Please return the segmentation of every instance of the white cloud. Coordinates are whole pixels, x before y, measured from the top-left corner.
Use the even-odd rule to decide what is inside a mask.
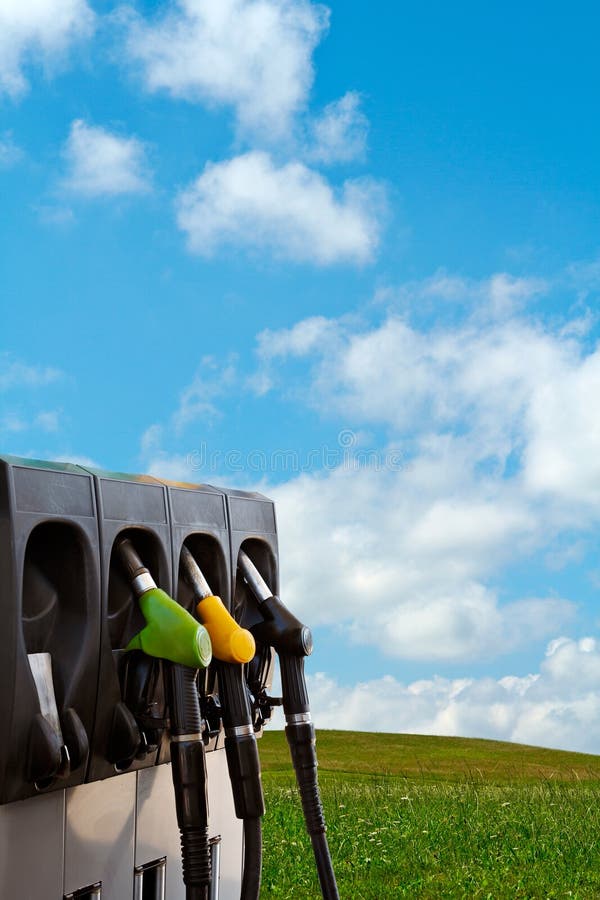
[[[63,377],[63,373],[55,367],[30,365],[14,358],[10,353],[0,353],[0,391],[6,391],[21,388],[35,388],[42,387],[57,381]]]
[[[162,478],[170,480],[197,483],[198,479],[194,477],[194,471],[191,465],[189,455],[170,455],[161,449],[156,449],[145,464],[145,470],[151,475],[158,478]]]
[[[544,279],[532,277],[515,277],[505,272],[494,273],[491,277],[477,280],[450,273],[441,268],[432,276],[421,280],[404,283],[399,289],[382,291],[378,299],[389,305],[403,310],[416,308],[434,310],[438,315],[445,310],[439,301],[460,306],[473,310],[474,317],[483,320],[507,318],[525,308],[528,301],[546,292],[550,286]]]
[[[258,353],[270,383],[276,384],[276,373],[286,356],[306,356],[312,372],[310,396],[320,409],[354,422],[385,426],[396,437],[424,440],[427,435],[468,436],[468,452],[473,462],[494,460],[502,468],[510,454],[516,452],[522,463],[521,474],[527,489],[537,495],[548,493],[559,499],[598,505],[600,498],[600,426],[594,417],[593,398],[600,390],[600,348],[589,345],[587,333],[556,325],[549,325],[521,314],[507,314],[504,301],[500,317],[493,314],[500,296],[521,296],[534,288],[501,279],[487,280],[486,317],[479,306],[468,318],[430,330],[412,325],[407,317],[391,313],[378,325],[366,327],[350,320],[308,319],[289,329],[265,332],[258,338]],[[451,293],[458,292],[458,283],[451,279]],[[302,335],[310,335],[310,343],[301,341]]]
[[[348,687],[323,674],[309,676],[308,681],[312,710],[317,727],[491,738],[598,754],[600,747],[600,646],[596,638],[586,637],[579,641],[562,638],[551,642],[538,673],[521,677],[444,679],[440,677],[404,684],[389,676]],[[365,721],[365,710],[370,712]]]
[[[58,63],[73,43],[90,35],[94,24],[94,15],[85,0],[3,0],[0,4],[0,93],[4,92],[15,98],[27,91],[27,82],[22,70],[29,60],[40,61],[47,66]]]
[[[58,432],[60,423],[60,415],[59,411],[46,411],[37,414],[30,420],[26,420],[23,416],[10,412],[3,416],[0,422],[0,430],[10,433],[19,433],[30,430],[40,430],[46,432]]]
[[[12,134],[6,131],[0,138],[0,169],[5,169],[10,168],[18,163],[23,158],[23,152],[14,141]]]
[[[254,151],[220,163],[209,163],[194,183],[180,194],[177,204],[177,219],[179,226],[187,235],[190,250],[201,255],[211,255],[222,245],[237,245],[251,249],[272,250],[278,257],[324,265],[340,262],[365,263],[373,257],[379,238],[379,216],[383,203],[382,188],[370,180],[346,181],[338,195],[321,175],[296,161],[278,167],[267,153]]]
[[[259,371],[244,383],[261,395],[278,388],[295,403],[310,402],[320,414],[359,433],[373,428],[376,453],[369,458],[367,435],[346,445],[340,437],[334,462],[323,463],[323,453],[306,451],[313,464],[285,483],[260,488],[277,500],[283,582],[290,605],[311,624],[338,624],[352,641],[375,646],[390,657],[443,661],[490,658],[545,639],[563,630],[576,613],[576,604],[552,590],[552,570],[581,559],[581,550],[564,555],[565,537],[574,548],[600,520],[600,497],[596,494],[600,437],[587,412],[590,398],[597,396],[597,349],[585,332],[569,328],[569,322],[537,320],[520,309],[522,303],[541,289],[538,283],[500,275],[468,287],[486,302],[430,328],[392,312],[373,325],[358,316],[339,319],[312,317],[283,330],[264,332],[258,338]],[[496,585],[507,568],[535,556],[541,566],[546,555],[549,584],[533,596],[507,597]],[[200,416],[208,397],[194,390],[184,395],[174,419],[199,405]],[[435,289],[460,299],[460,281],[449,276]],[[562,468],[541,463],[550,452],[561,459]],[[421,297],[434,288],[427,282],[414,290]],[[173,464],[190,469],[190,461],[178,458]],[[314,591],[314,572],[319,573],[319,591]]]
[[[390,657],[420,660],[457,660],[490,658],[547,637],[563,627],[574,615],[574,604],[558,597],[528,598],[504,604],[487,582],[490,576],[516,557],[524,557],[541,538],[539,521],[519,495],[492,483],[473,483],[470,469],[460,458],[451,459],[439,447],[399,472],[339,468],[321,476],[306,474],[268,491],[277,503],[280,546],[281,576],[290,606],[312,624],[338,624],[356,643],[373,645]],[[314,590],[314,572],[320,573],[318,591]]]
[[[484,658],[548,636],[574,614],[574,605],[554,596],[508,602],[489,584],[511,563],[550,548],[567,528],[582,536],[600,520],[600,430],[594,420],[593,401],[600,391],[600,352],[583,333],[525,316],[517,305],[540,288],[503,277],[488,279],[477,291],[487,296],[486,308],[434,328],[413,326],[408,318],[391,313],[378,324],[314,317],[287,329],[259,335],[260,388],[264,392],[281,383],[286,394],[307,399],[319,412],[356,429],[375,427],[385,433],[375,463],[355,469],[352,457],[332,470],[304,474],[270,490],[278,503],[282,572],[291,604],[311,622],[340,622],[358,642],[373,644],[392,656],[416,659]],[[286,358],[305,359],[297,391],[285,364]],[[320,596],[328,597],[327,605],[314,598],[310,572],[320,572]],[[403,466],[390,466],[387,460],[391,449],[399,450]],[[459,282],[447,279],[442,289],[458,298]],[[431,285],[420,285],[422,295]]]
[[[144,193],[150,189],[150,184],[144,146],[136,137],[122,137],[97,126],[91,126],[80,120],[75,120],[72,124],[69,136],[65,146],[64,153],[68,170],[62,186],[75,193],[88,197],[94,197]]]
[[[600,395],[600,347],[588,355],[564,360],[562,365],[557,364],[545,380],[537,385],[527,410],[527,429],[528,439],[525,455],[525,476],[529,489],[568,501],[598,509],[600,502],[600,418],[597,413],[596,400]]]
[[[60,452],[55,453],[55,458],[57,462],[69,463],[87,468],[96,469],[106,469],[105,465],[90,457],[84,455],[74,454],[68,452],[64,453]]]
[[[208,356],[203,358],[200,366],[192,381],[181,393],[178,407],[170,421],[178,435],[191,424],[198,421],[211,422],[219,418],[221,414],[218,404],[218,399],[228,392],[235,382],[236,378],[235,357],[221,362],[212,357]]]
[[[235,356],[231,355],[221,360],[209,355],[204,357],[191,381],[180,394],[177,407],[170,417],[166,426],[156,422],[145,429],[140,442],[141,457],[145,468],[150,474],[175,480],[198,481],[198,458],[200,440],[185,454],[168,452],[164,447],[166,440],[173,437],[180,437],[184,432],[193,434],[192,428],[199,424],[202,434],[223,416],[220,405],[223,398],[235,387],[239,387]]]
[[[65,228],[71,225],[75,222],[75,215],[71,208],[64,206],[48,204],[40,204],[33,207],[38,216],[40,222],[45,225],[49,226]]]
[[[180,0],[170,4],[166,13],[150,24],[138,16],[130,16],[127,48],[131,59],[140,64],[149,90],[166,90],[175,97],[233,107],[241,128],[255,132],[265,129],[270,133],[285,134],[290,124],[290,117],[304,105],[313,80],[312,53],[327,27],[328,12],[324,7],[300,0],[221,0],[217,3],[206,0]]]
[[[20,416],[14,413],[5,414],[0,421],[0,432],[7,432],[13,434],[25,431],[28,427],[28,423]]]
[[[347,92],[342,98],[327,105],[321,116],[314,120],[312,127],[314,142],[308,153],[309,159],[325,163],[346,162],[364,157],[368,130],[368,120],[360,108],[360,95],[355,92]]]
[[[33,424],[36,427],[47,432],[58,432],[60,425],[61,413],[57,410],[51,410],[42,412],[36,415]]]

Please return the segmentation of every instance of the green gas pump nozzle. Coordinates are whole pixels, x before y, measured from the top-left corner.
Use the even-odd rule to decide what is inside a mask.
[[[120,558],[128,574],[147,625],[129,641],[126,650],[141,650],[151,656],[163,659],[195,669],[208,667],[212,658],[212,648],[208,631],[162,589],[158,588],[148,570],[142,563],[131,541],[124,537],[117,546]]]

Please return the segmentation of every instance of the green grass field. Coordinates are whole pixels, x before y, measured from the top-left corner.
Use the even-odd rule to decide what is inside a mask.
[[[418,736],[321,731],[318,736],[321,790],[328,824],[328,835],[342,900],[383,900],[391,898],[550,898],[600,898],[600,757],[491,741]],[[304,828],[283,732],[267,732],[260,743],[267,805],[265,820],[265,862],[261,897],[316,899],[320,896],[309,841]]]

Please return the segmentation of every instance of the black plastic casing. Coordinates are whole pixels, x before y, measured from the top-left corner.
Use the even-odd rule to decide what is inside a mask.
[[[46,720],[39,721],[40,705],[27,654],[47,651],[51,655],[54,692],[65,740],[74,720],[82,725],[85,744],[90,742],[95,712],[99,661],[100,609],[100,575],[97,554],[98,535],[94,486],[90,475],[69,464],[48,464],[40,461],[0,457],[0,612],[1,628],[0,677],[0,714],[3,726],[0,747],[0,803],[22,799],[39,793],[32,779],[31,762],[44,757],[45,737],[53,738]],[[43,790],[54,790],[83,783],[86,773],[87,753],[72,752],[73,764],[67,778],[50,778]],[[75,713],[70,722],[64,720],[68,709]]]
[[[279,589],[278,544],[274,502],[257,492],[246,492],[234,490],[225,490],[228,508],[232,576],[233,616],[245,627],[252,631],[254,626],[261,624],[263,620],[248,586],[238,571],[238,557],[241,548],[248,554],[275,595]],[[247,679],[255,698],[261,691],[271,691],[274,662],[274,654],[269,646],[258,641],[256,657],[247,668]]]
[[[152,477],[103,472],[72,465],[0,456],[0,716],[3,739],[0,743],[0,804],[26,798],[44,790],[52,791],[169,761],[170,756],[161,662],[123,648],[146,623],[114,545],[121,536],[129,537],[157,584],[189,609],[194,609],[189,588],[179,576],[179,558],[184,541],[196,558],[211,587],[244,627],[259,621],[244,581],[236,578],[238,551],[243,545],[275,591],[278,585],[276,524],[273,503],[261,495],[197,485],[164,483]],[[65,777],[53,777],[36,787],[31,777],[32,763],[42,768],[60,752],[60,742],[47,719],[43,717],[27,654],[47,651],[52,659],[53,683],[64,740],[71,749],[72,764]],[[207,701],[212,734],[207,750],[225,746],[220,717],[217,665],[199,673],[200,699]],[[243,673],[265,689],[271,687],[272,657],[270,649],[260,646],[256,661],[245,667]],[[251,754],[235,763],[243,779],[255,766]]]
[[[157,584],[168,593],[172,592],[171,544],[166,487],[149,476],[124,476],[102,472],[94,472],[99,522],[99,546],[102,582],[100,659],[97,712],[93,738],[89,780],[96,780],[154,765],[158,757],[158,748],[154,742],[157,736],[156,729],[147,728],[151,750],[147,751],[143,738],[135,751],[135,738],[126,715],[145,711],[159,718],[165,715],[165,702],[159,660],[151,662],[148,700],[137,711],[129,697],[123,693],[124,667],[131,662],[124,650],[129,640],[146,624],[115,546],[118,537],[125,535],[131,539],[140,557]],[[164,734],[158,741],[167,744]]]
[[[231,569],[226,499],[222,491],[209,485],[195,485],[165,481],[170,512],[172,564],[174,576],[175,596],[179,603],[196,617],[197,601],[180,568],[181,550],[185,544],[196,560],[214,595],[219,596],[226,607],[231,610]],[[214,660],[208,670],[199,673],[199,685],[202,709],[205,714],[218,689],[216,682],[216,664]],[[205,735],[208,751],[223,747],[224,738],[221,730],[213,729],[213,733]],[[166,760],[161,750],[161,762]]]

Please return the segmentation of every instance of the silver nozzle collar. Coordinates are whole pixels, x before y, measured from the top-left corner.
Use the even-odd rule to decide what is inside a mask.
[[[145,571],[136,576],[132,581],[132,587],[137,596],[140,596],[150,590],[156,588],[156,583],[148,571]]]
[[[305,712],[307,713],[289,714],[285,715],[286,724],[290,725],[309,724],[312,722],[311,712]]]
[[[250,724],[246,724],[244,725],[236,726],[225,729],[226,737],[240,737],[254,735],[254,727]]]

